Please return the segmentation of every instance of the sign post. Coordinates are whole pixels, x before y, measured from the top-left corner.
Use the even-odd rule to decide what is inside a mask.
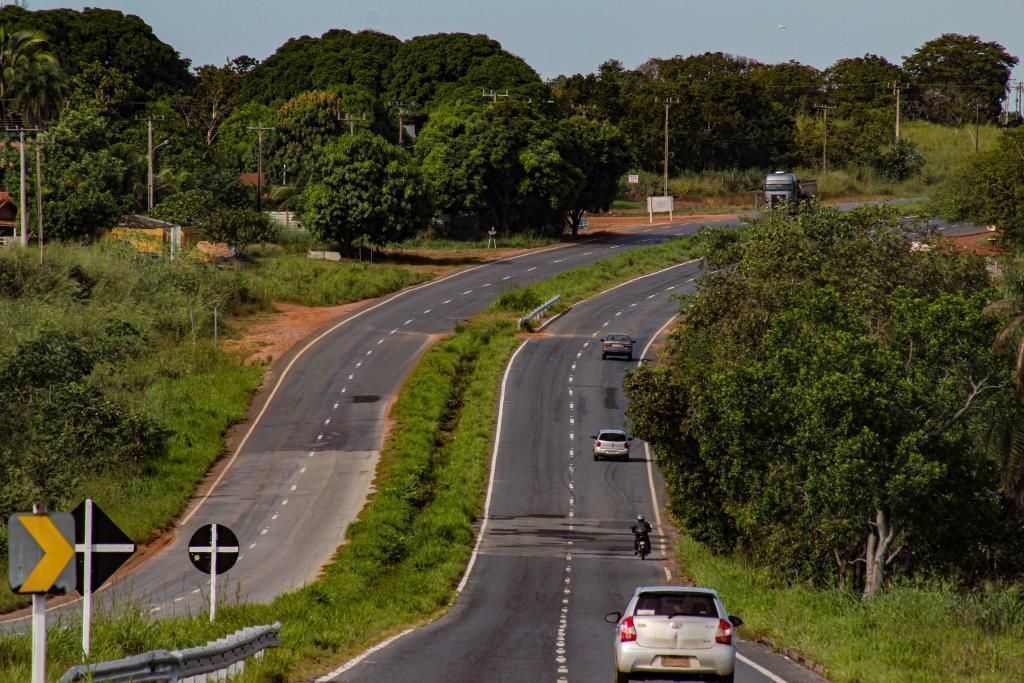
[[[238,560],[239,544],[236,535],[226,526],[215,524],[208,524],[198,529],[191,538],[188,546],[189,558],[193,565],[200,571],[210,575],[210,621],[214,622],[216,613],[216,576],[230,570]]]
[[[75,547],[77,571],[76,589],[83,597],[82,641],[83,653],[86,657],[90,654],[92,603],[92,593],[98,590],[110,577],[135,552],[136,546],[131,540],[90,498],[85,500],[71,513],[75,523]]]
[[[9,547],[8,576],[10,587],[16,594],[32,594],[33,638],[32,683],[46,683],[46,593],[63,594],[75,590],[76,566],[71,560],[74,555],[74,520],[69,513],[44,514],[40,505],[33,505],[33,513],[17,513],[8,518]]]

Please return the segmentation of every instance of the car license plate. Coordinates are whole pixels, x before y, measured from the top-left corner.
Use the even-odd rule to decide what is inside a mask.
[[[690,667],[691,657],[673,656],[662,656],[661,661],[663,666],[686,668]]]

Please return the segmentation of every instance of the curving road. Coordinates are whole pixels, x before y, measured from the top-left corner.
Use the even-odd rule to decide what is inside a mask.
[[[662,584],[674,579],[665,558],[672,548],[661,531],[663,484],[642,443],[635,441],[629,462],[595,462],[591,457],[589,435],[604,427],[623,427],[625,402],[621,387],[624,372],[635,364],[620,360],[601,361],[599,339],[606,331],[630,332],[644,348],[673,320],[678,304],[670,295],[691,290],[700,266],[690,262],[634,281],[582,303],[519,348],[509,367],[503,389],[491,495],[479,549],[457,602],[445,617],[345,666],[323,680],[392,682],[531,681],[596,681],[613,679],[612,626],[604,621],[605,613],[622,609],[636,586]],[[746,683],[822,680],[755,645],[743,642],[737,680]],[[644,562],[633,557],[629,525],[637,513],[643,513],[655,524],[653,557]]]
[[[546,248],[470,268],[367,305],[353,315],[321,332],[283,358],[256,400],[262,402],[242,441],[204,495],[195,501],[176,528],[173,540],[138,567],[119,576],[94,598],[98,608],[128,601],[158,614],[196,614],[207,604],[209,579],[190,565],[185,546],[196,528],[212,522],[229,526],[240,539],[241,554],[235,568],[220,578],[218,594],[229,600],[268,602],[281,593],[313,581],[344,538],[344,533],[364,504],[374,476],[388,405],[421,355],[438,336],[450,332],[456,323],[483,311],[504,287],[538,282],[563,271],[593,263],[630,249],[645,247],[697,231],[700,226],[733,224],[725,220],[699,224],[679,222],[638,227],[634,232],[604,235],[572,244]],[[7,621],[7,629],[28,621],[27,616]],[[77,609],[78,601],[55,610],[66,612]]]

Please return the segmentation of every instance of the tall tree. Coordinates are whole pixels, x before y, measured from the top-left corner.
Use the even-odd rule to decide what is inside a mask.
[[[903,67],[913,86],[909,103],[909,113],[930,121],[952,125],[962,125],[979,115],[982,121],[994,121],[999,117],[1001,103],[1013,68],[1019,61],[996,42],[984,42],[978,36],[947,33],[924,44],[911,55],[904,58]]]
[[[840,59],[827,69],[824,75],[828,102],[838,107],[834,113],[837,118],[849,118],[860,115],[863,111],[875,109],[886,111],[895,109],[895,101],[892,83],[901,83],[903,76],[901,68],[878,55],[867,54],[862,57]]]
[[[589,211],[604,211],[609,208],[616,195],[620,178],[627,171],[631,156],[624,137],[618,128],[607,122],[575,116],[560,122],[558,131],[559,145],[562,156],[580,172],[583,180],[580,190],[566,200],[566,222],[573,236],[577,235],[583,213]]]
[[[362,239],[379,246],[404,239],[425,225],[430,213],[419,173],[408,154],[381,137],[361,131],[355,135],[345,135],[315,149],[310,167],[310,179],[301,198],[303,223],[321,239],[335,241],[344,253],[351,253],[354,241]]]
[[[982,258],[945,251],[909,252],[891,214],[872,209],[849,213],[820,209],[789,219],[771,215],[752,224],[745,236],[712,234],[708,242],[708,262],[732,266],[704,279],[669,347],[669,362],[662,369],[642,368],[626,380],[630,419],[637,435],[653,443],[679,514],[690,533],[720,551],[740,550],[781,568],[789,577],[855,585],[867,596],[876,592],[888,574],[938,570],[974,577],[991,570],[992,550],[1013,537],[1011,526],[1000,521],[1004,511],[995,464],[982,443],[983,418],[1011,392],[1005,366],[988,349],[997,324],[982,313],[991,296]]]

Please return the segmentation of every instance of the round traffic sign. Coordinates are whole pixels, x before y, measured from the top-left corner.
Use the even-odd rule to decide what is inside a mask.
[[[216,557],[216,574],[221,574],[230,570],[237,561],[239,553],[239,545],[237,537],[228,527],[217,524],[208,524],[198,529],[191,538],[188,547],[189,558],[192,564],[200,571],[207,574],[213,573],[213,558]]]

